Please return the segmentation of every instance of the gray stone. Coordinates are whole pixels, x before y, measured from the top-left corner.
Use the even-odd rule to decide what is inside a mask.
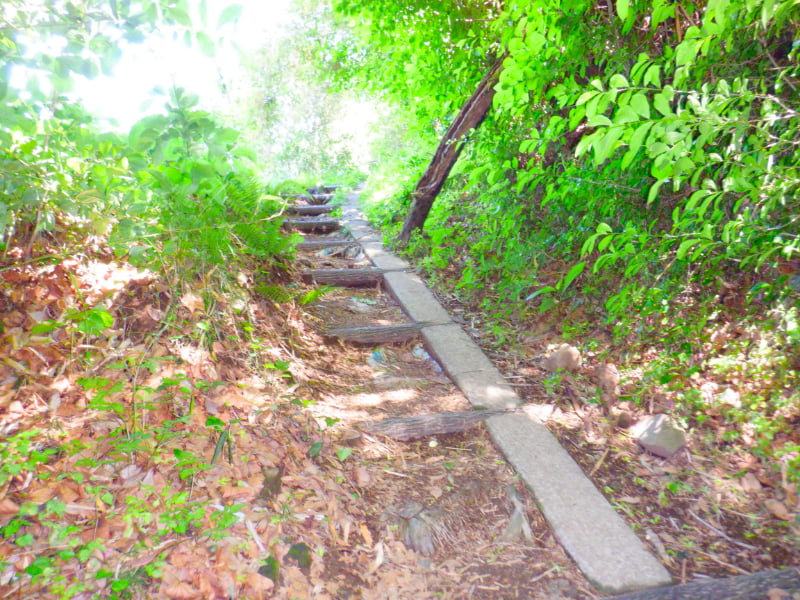
[[[389,292],[401,304],[408,315],[417,322],[424,323],[441,323],[451,321],[449,313],[443,308],[419,276],[410,272],[389,272],[384,274],[384,280]]]
[[[561,344],[551,355],[544,359],[543,365],[545,369],[551,372],[555,372],[559,370],[576,371],[582,366],[582,358],[578,349],[568,344]]]
[[[475,409],[500,409],[515,408],[520,405],[522,401],[513,389],[503,379],[501,374],[495,369],[490,370],[470,371],[459,371],[454,373],[450,376]]]
[[[542,425],[522,414],[513,413],[491,417],[486,422],[493,439],[528,486],[558,540],[591,582],[605,593],[619,593],[671,583],[670,575],[602,495],[550,432]]]
[[[638,421],[630,430],[632,435],[644,449],[658,456],[669,458],[686,445],[686,435],[666,414],[657,414],[651,416],[647,416]]]
[[[495,381],[486,381],[493,384],[504,380],[493,364],[458,324],[454,323],[447,324],[430,326],[422,328],[422,334],[428,350],[439,362],[451,378],[457,374],[483,371],[488,373],[487,377]]]

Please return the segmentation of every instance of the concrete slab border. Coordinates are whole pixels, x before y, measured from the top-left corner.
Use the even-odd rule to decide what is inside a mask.
[[[593,585],[607,593],[615,594],[671,584],[669,573],[612,507],[543,424],[529,414],[515,413],[489,417],[487,426],[495,443],[528,487],[559,541]],[[380,238],[367,224],[358,207],[358,193],[349,195],[342,211],[346,228],[362,246],[366,255],[377,268],[392,270],[383,277],[387,288],[411,318],[418,322],[432,324],[422,329],[426,347],[476,409],[508,408],[521,405],[521,399],[479,347],[450,316],[406,261],[393,255],[383,247]]]

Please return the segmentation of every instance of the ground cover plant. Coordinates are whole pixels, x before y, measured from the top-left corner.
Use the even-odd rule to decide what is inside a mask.
[[[797,256],[797,13],[793,2],[553,2],[303,1],[299,12],[309,25],[283,46],[272,44],[254,62],[261,86],[236,128],[201,107],[200,97],[177,86],[163,92],[164,109],[121,133],[101,132],[91,114],[67,97],[73,76],[112,72],[122,39],[133,43],[164,26],[210,53],[215,43],[183,1],[33,3],[11,0],[2,7],[0,43],[6,49],[0,71],[0,557],[0,595],[23,598],[376,597],[399,588],[417,597],[468,596],[592,597],[596,593],[570,561],[483,431],[404,444],[351,434],[351,424],[414,412],[464,410],[467,403],[413,344],[370,350],[332,343],[318,332],[363,310],[378,321],[397,310],[380,299],[300,284],[297,265],[338,265],[335,255],[306,254],[295,263],[295,238],[281,225],[288,201],[326,176],[351,185],[364,179],[329,128],[342,94],[358,94],[380,106],[366,195],[371,216],[395,242],[415,198],[412,192],[451,123],[493,64],[503,58],[490,110],[466,141],[424,224],[403,249],[526,400],[558,405],[548,425],[679,582],[699,574],[723,576],[793,563],[798,549],[800,461],[798,378],[800,260]],[[433,561],[410,552],[388,510],[410,496],[429,506],[460,505],[459,534]],[[643,454],[626,434],[624,420],[665,411],[690,434],[689,452],[665,461]],[[581,347],[587,366],[577,373],[546,372],[541,358],[564,340]],[[534,530],[528,544],[502,539],[511,485]],[[612,363],[619,369],[619,391],[605,395],[593,369]],[[264,183],[265,153],[298,181]],[[285,145],[254,150],[243,139],[279,134]],[[220,22],[236,20],[239,6],[221,9]],[[491,489],[473,495],[476,479]]]
[[[407,253],[480,331],[480,341],[508,366],[511,378],[528,364],[534,389],[568,394],[569,388],[532,367],[549,343],[568,340],[589,352],[597,365],[608,361],[620,366],[624,408],[642,412],[666,410],[693,432],[698,455],[715,455],[730,479],[755,474],[769,490],[759,510],[794,548],[798,538],[797,484],[800,474],[798,371],[797,152],[798,20],[791,2],[475,2],[446,5],[408,1],[373,3],[343,0],[333,3],[332,16],[349,36],[338,47],[340,85],[360,85],[365,94],[376,93],[393,107],[393,119],[366,189],[373,221],[385,226],[387,243],[395,242],[421,190],[415,188],[446,129],[497,58],[505,56],[490,111],[473,132],[418,234],[406,246]],[[588,410],[604,404],[592,384],[577,393]]]

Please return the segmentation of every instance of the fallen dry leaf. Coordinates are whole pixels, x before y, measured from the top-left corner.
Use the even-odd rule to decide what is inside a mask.
[[[19,505],[7,498],[3,498],[5,499],[0,500],[0,515],[11,515],[19,513]]]
[[[369,471],[366,467],[362,466],[358,466],[353,469],[353,478],[357,486],[361,488],[367,487],[371,483],[372,479]]]
[[[762,486],[755,475],[751,472],[747,472],[741,479],[741,485],[743,489],[747,492],[757,492],[761,490]]]
[[[788,520],[791,514],[784,504],[778,500],[772,499],[768,499],[763,503],[769,511],[777,518],[783,520]]]
[[[180,303],[192,312],[204,310],[204,301],[201,296],[192,292],[186,292],[181,298]]]
[[[201,592],[187,583],[178,583],[164,587],[161,591],[169,598],[175,600],[193,600],[201,597]]]

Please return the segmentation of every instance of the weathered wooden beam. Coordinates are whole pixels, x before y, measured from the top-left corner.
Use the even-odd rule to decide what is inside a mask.
[[[359,245],[359,242],[352,240],[315,240],[309,241],[298,242],[295,247],[300,250],[315,250],[328,248],[341,247],[355,246]]]
[[[402,441],[406,441],[431,436],[465,431],[477,425],[489,417],[510,412],[504,409],[497,410],[474,410],[455,412],[447,412],[418,416],[391,418],[376,422],[358,423],[359,428],[369,433],[379,434]]]
[[[284,225],[305,232],[324,232],[335,231],[341,229],[343,225],[340,221],[333,219],[284,219]]]
[[[654,588],[612,597],[607,600],[762,600],[768,598],[796,597],[792,594],[800,593],[800,571],[796,566],[783,569],[776,569],[722,579],[712,579],[665,587]],[[777,590],[787,593],[782,595]],[[776,594],[770,591],[776,589]]]
[[[466,431],[488,418],[496,415],[517,413],[524,414],[539,422],[544,422],[553,414],[554,405],[538,404],[530,404],[514,408],[507,409],[475,410],[439,413],[418,416],[391,418],[376,422],[369,422],[359,423],[358,427],[364,431],[384,435],[398,440],[405,441],[435,435],[453,433]]]
[[[367,269],[314,269],[303,272],[302,277],[304,281],[320,284],[347,287],[354,287],[373,286],[383,282],[384,269],[369,268]]]
[[[323,205],[328,203],[335,195],[331,193],[315,193],[311,195],[311,200],[314,204]]]
[[[419,335],[422,325],[417,323],[405,324],[382,326],[369,326],[359,327],[330,329],[325,332],[325,335],[338,338],[343,341],[360,344],[377,345],[392,343],[404,342],[413,339]]]
[[[286,211],[293,214],[314,216],[329,213],[335,210],[338,207],[327,205],[310,205],[306,206],[289,206]]]

